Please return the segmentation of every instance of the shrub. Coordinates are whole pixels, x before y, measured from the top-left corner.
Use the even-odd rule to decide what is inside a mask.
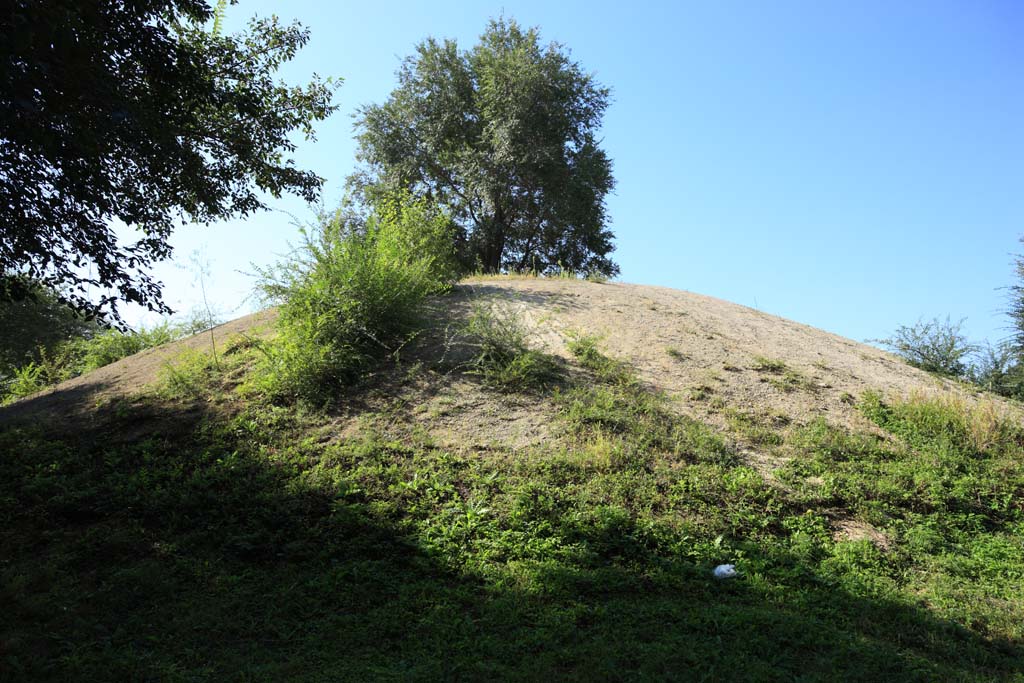
[[[924,370],[946,376],[964,377],[968,369],[964,360],[979,349],[976,345],[969,342],[961,332],[962,320],[953,324],[947,316],[945,322],[937,318],[927,322],[919,321],[912,326],[900,326],[890,338],[874,340],[912,365]]]
[[[6,393],[2,403],[7,403],[13,400],[36,393],[48,385],[44,366],[31,361],[25,365],[15,369],[12,377],[7,380]]]
[[[340,211],[322,216],[312,230],[303,230],[301,246],[283,262],[270,269],[259,271],[261,290],[270,301],[280,303],[277,340],[267,350],[268,369],[266,387],[276,399],[299,399],[321,404],[329,402],[334,390],[354,382],[373,362],[398,350],[418,327],[421,305],[427,296],[450,287],[454,274],[451,223],[448,217],[425,202],[403,197],[382,202],[364,223],[352,220]]]
[[[1021,364],[1019,355],[1012,343],[1005,342],[996,346],[987,344],[979,350],[969,372],[970,379],[981,388],[1007,397],[1024,398],[1024,368]]]

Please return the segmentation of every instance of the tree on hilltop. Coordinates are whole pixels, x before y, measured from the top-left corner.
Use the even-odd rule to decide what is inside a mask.
[[[404,61],[397,74],[399,85],[384,104],[363,107],[357,117],[360,169],[349,182],[370,204],[378,194],[405,189],[442,205],[458,224],[459,254],[464,266],[489,272],[528,270],[548,272],[563,268],[579,272],[594,271],[614,276],[619,269],[608,257],[613,248],[604,199],[614,184],[611,164],[596,136],[609,100],[609,90],[597,84],[556,42],[542,45],[537,29],[523,30],[515,21],[492,19],[476,47],[462,52],[454,40],[427,39]]]

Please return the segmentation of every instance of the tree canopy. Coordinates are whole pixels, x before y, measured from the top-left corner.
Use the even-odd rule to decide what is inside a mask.
[[[557,42],[542,45],[537,29],[524,30],[512,20],[492,20],[476,46],[461,52],[455,40],[426,39],[403,63],[397,74],[399,85],[384,104],[362,107],[357,119],[360,169],[350,180],[357,192],[371,201],[376,193],[407,190],[441,204],[458,224],[457,240],[463,264],[490,272],[533,269],[546,273],[560,268],[616,274],[618,269],[608,256],[613,249],[604,198],[614,185],[611,164],[596,135],[609,101],[609,90],[594,82]]]
[[[263,194],[294,193],[311,202],[317,198],[323,179],[297,167],[289,155],[296,147],[289,135],[296,131],[313,137],[312,124],[332,113],[333,82],[315,76],[307,86],[293,86],[274,80],[275,71],[308,41],[308,31],[299,24],[281,25],[276,18],[252,20],[247,31],[233,36],[203,29],[215,12],[205,0],[150,0],[145,2],[58,0],[9,0],[0,14],[0,272],[0,301],[25,295],[24,282],[45,282],[79,310],[119,319],[117,304],[125,300],[168,313],[149,266],[170,256],[168,238],[181,221],[207,223],[264,209]],[[137,230],[138,238],[125,244],[114,228],[120,222]],[[89,297],[90,286],[101,292],[97,301]]]

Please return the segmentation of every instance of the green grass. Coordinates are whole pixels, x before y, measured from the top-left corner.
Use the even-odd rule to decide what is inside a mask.
[[[613,464],[624,467],[646,467],[658,456],[680,461],[697,461],[721,464],[734,464],[736,459],[722,439],[701,423],[672,413],[666,397],[646,389],[629,366],[606,356],[599,351],[596,337],[579,337],[570,342],[570,350],[584,367],[592,373],[591,379],[556,395],[574,447],[585,452],[606,453]]]
[[[794,455],[775,485],[740,460],[708,426],[677,416],[669,400],[645,387],[628,365],[603,355],[595,338],[580,337],[571,344],[581,376],[553,392],[563,435],[540,450],[441,450],[421,433],[395,431],[389,416],[364,413],[361,431],[342,437],[332,428],[333,415],[241,396],[234,387],[260,351],[240,346],[219,372],[199,358],[181,359],[186,390],[151,396],[64,426],[7,428],[0,432],[0,665],[7,680],[580,680],[1022,681],[1024,625],[1019,590],[1024,574],[1024,440],[1018,427],[994,414],[942,402],[887,403],[871,393],[861,402],[864,413],[892,435],[892,440],[842,431],[821,422],[797,430],[784,447]],[[889,546],[835,537],[832,526],[839,513],[884,532]],[[741,578],[716,582],[710,569],[722,562],[736,563]]]
[[[992,404],[972,408],[956,401],[915,397],[905,402],[885,403],[877,394],[867,394],[860,405],[865,415],[896,437],[895,443],[830,427],[821,420],[809,426],[794,440],[800,455],[788,464],[783,479],[798,486],[799,498],[808,504],[844,509],[850,515],[887,533],[894,545],[885,558],[891,567],[891,580],[912,590],[917,599],[943,618],[970,625],[981,633],[1001,633],[1019,643],[1024,636],[1018,588],[1024,575],[1024,464],[1022,449],[1024,434],[1012,420],[992,412]]]
[[[746,441],[755,446],[777,446],[783,443],[784,437],[780,430],[789,424],[788,418],[776,415],[765,415],[728,408],[725,412],[726,421],[730,428]]]

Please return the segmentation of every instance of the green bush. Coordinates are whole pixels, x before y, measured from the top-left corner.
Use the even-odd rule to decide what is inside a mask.
[[[45,388],[48,384],[44,366],[31,361],[25,365],[15,369],[12,377],[7,380],[6,387],[6,395],[3,404],[15,399],[33,394]]]
[[[954,324],[948,318],[944,321],[937,318],[931,321],[919,321],[912,326],[900,326],[890,338],[873,340],[904,359],[912,366],[944,376],[963,377],[969,371],[965,360],[979,349],[978,345],[972,344],[961,332],[962,320]]]
[[[79,374],[83,374],[121,359],[175,340],[183,336],[183,329],[178,325],[165,321],[153,327],[125,333],[115,330],[107,330],[90,339],[77,340],[71,344],[73,355],[78,356]]]
[[[418,328],[422,304],[427,296],[449,288],[455,277],[451,220],[426,202],[402,198],[384,201],[363,224],[349,219],[340,211],[322,216],[312,230],[303,230],[300,247],[282,263],[261,272],[260,288],[270,301],[281,304],[276,342],[268,347],[264,387],[275,399],[329,403],[335,390],[356,381],[372,363],[398,350]]]

